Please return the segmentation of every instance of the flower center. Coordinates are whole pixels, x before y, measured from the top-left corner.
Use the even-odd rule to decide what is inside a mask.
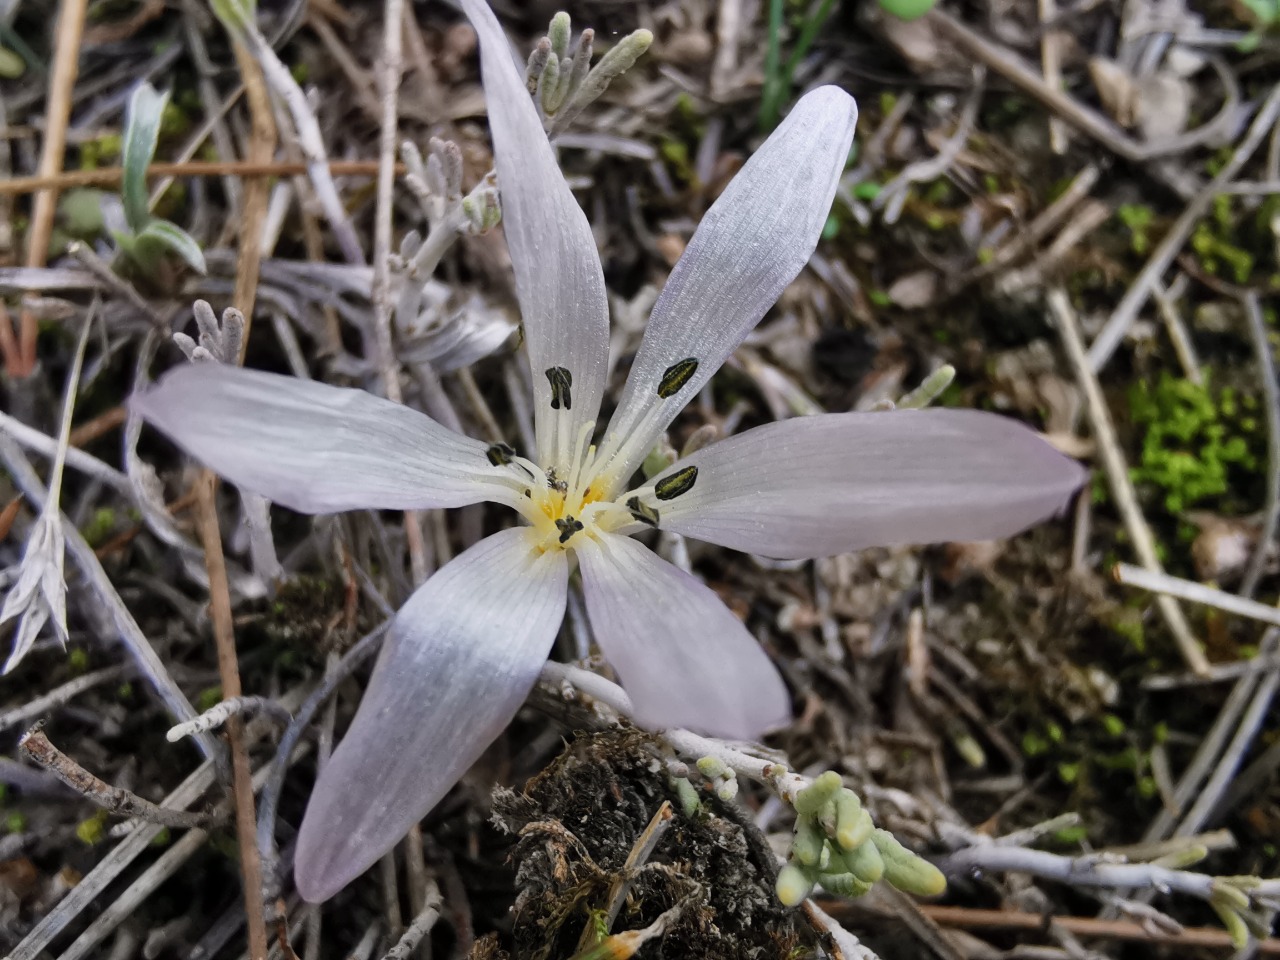
[[[635,521],[632,514],[622,503],[604,499],[609,493],[608,478],[594,471],[595,449],[589,442],[594,424],[586,424],[582,428],[574,448],[570,468],[564,476],[515,455],[514,451],[504,445],[491,447],[490,460],[496,464],[507,465],[520,474],[525,486],[522,497],[517,499],[516,507],[530,524],[530,535],[537,549],[543,551],[572,549],[580,537],[591,537],[614,531]]]

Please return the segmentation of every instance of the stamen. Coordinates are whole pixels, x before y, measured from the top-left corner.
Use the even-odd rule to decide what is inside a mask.
[[[680,470],[673,474],[658,481],[654,486],[654,493],[657,499],[665,501],[673,499],[687,492],[692,489],[696,481],[699,467],[691,465]]]
[[[634,519],[651,527],[657,527],[660,519],[659,511],[655,508],[643,503],[638,496],[633,496],[626,501],[627,508]]]
[[[559,543],[564,545],[576,533],[584,529],[584,524],[570,515],[555,521],[555,525],[560,532]]]
[[[490,446],[486,452],[489,462],[495,466],[513,466],[526,473],[531,479],[537,475],[536,468],[530,469],[533,465],[517,455],[514,449],[504,442],[499,442]]]
[[[573,465],[568,484],[568,488],[573,498],[580,499],[580,483],[588,474],[584,474],[583,467],[585,462],[591,455],[590,440],[594,427],[594,421],[583,425],[579,432],[575,445],[572,451],[572,461]],[[582,453],[586,449],[585,455]]]
[[[665,370],[657,388],[657,394],[659,398],[666,399],[677,393],[695,374],[700,362],[695,358],[687,358],[672,365]]]
[[[572,405],[571,389],[572,385],[572,373],[565,367],[551,367],[546,370],[545,374],[550,384],[552,395],[550,404],[553,410],[570,410]]]

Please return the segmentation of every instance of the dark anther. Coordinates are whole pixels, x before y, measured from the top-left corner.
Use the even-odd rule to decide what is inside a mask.
[[[515,450],[507,444],[502,442],[498,442],[490,446],[487,450],[487,457],[491,464],[495,466],[501,466],[510,464],[515,456]]]
[[[567,516],[563,518],[555,521],[556,528],[560,530],[559,543],[564,544],[576,533],[583,529],[583,524],[571,516]]]
[[[655,483],[655,495],[657,499],[665,501],[673,499],[687,492],[694,487],[699,469],[695,466],[689,466]]]
[[[554,468],[550,468],[546,474],[548,487],[555,490],[563,495],[567,494],[568,484],[566,480],[559,479]]]
[[[572,375],[570,371],[563,367],[553,367],[546,370],[545,374],[550,384],[552,394],[551,407],[556,410],[563,409],[570,410],[572,403],[571,397]]]
[[[655,508],[641,502],[638,496],[633,496],[627,500],[626,505],[632,516],[637,521],[656,528],[659,523],[659,511]]]
[[[699,361],[695,358],[687,358],[672,365],[665,370],[659,383],[657,391],[658,396],[663,399],[669,398],[679,391],[694,375],[699,365]]]

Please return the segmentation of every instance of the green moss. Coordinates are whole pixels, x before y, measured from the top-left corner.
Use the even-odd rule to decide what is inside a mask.
[[[220,686],[212,686],[199,692],[195,706],[197,710],[202,713],[210,709],[222,701],[222,691]]]
[[[97,548],[101,546],[108,540],[115,530],[117,521],[116,511],[108,507],[96,509],[80,531],[90,546]]]
[[[1154,212],[1151,207],[1145,205],[1121,204],[1116,210],[1116,217],[1130,232],[1130,248],[1136,255],[1144,255],[1149,251],[1151,244],[1149,232],[1154,219]]]
[[[93,816],[79,823],[76,828],[76,836],[87,846],[94,846],[106,836],[107,811],[103,810]]]
[[[7,833],[17,834],[23,832],[26,828],[26,819],[20,812],[11,812],[4,817],[4,828]]]
[[[1169,513],[1177,514],[1191,506],[1222,498],[1232,489],[1232,475],[1258,468],[1258,460],[1252,449],[1256,446],[1256,418],[1243,416],[1243,401],[1229,387],[1215,392],[1207,383],[1202,386],[1164,373],[1154,385],[1140,379],[1129,391],[1130,412],[1135,426],[1143,431],[1140,463],[1130,471],[1134,482],[1154,488]],[[1254,430],[1245,430],[1244,419],[1253,421]]]

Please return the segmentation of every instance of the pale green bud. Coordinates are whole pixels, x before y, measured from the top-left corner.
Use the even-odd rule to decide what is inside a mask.
[[[835,837],[840,847],[846,850],[852,850],[860,846],[869,838],[874,825],[870,816],[863,808],[857,795],[848,789],[841,789],[834,798],[836,819]]]
[[[885,872],[885,863],[876,845],[870,842],[862,844],[854,849],[841,852],[833,861],[834,868],[837,859],[844,864],[848,871],[861,881],[870,885],[881,879]]]
[[[955,368],[948,364],[944,364],[928,376],[919,387],[909,393],[901,399],[897,406],[901,409],[921,409],[927,406],[940,396],[952,382],[956,374]]]
[[[876,829],[872,835],[872,841],[877,848],[884,862],[884,879],[899,890],[921,896],[936,896],[946,889],[946,878],[933,864],[921,858],[900,844],[892,834],[882,829]]]
[[[719,758],[712,756],[704,756],[696,761],[697,769],[706,777],[710,779],[717,779],[729,775],[729,769]]]
[[[787,863],[780,870],[776,881],[775,890],[779,900],[785,907],[795,907],[805,900],[814,887],[814,881],[801,867],[793,863]]]
[[[840,775],[833,771],[827,771],[816,778],[812,784],[797,792],[794,803],[797,813],[807,816],[817,816],[825,804],[833,798],[843,785]]]
[[[829,892],[837,895],[855,898],[865,895],[871,888],[872,884],[863,881],[849,873],[820,873],[817,880]]]
[[[551,49],[557,59],[562,59],[567,56],[571,31],[571,19],[567,12],[561,11],[556,13],[550,22],[547,36],[550,42]]]
[[[797,818],[791,852],[793,857],[803,864],[809,866],[815,866],[819,863],[826,841],[826,837],[812,818],[803,816]]]

